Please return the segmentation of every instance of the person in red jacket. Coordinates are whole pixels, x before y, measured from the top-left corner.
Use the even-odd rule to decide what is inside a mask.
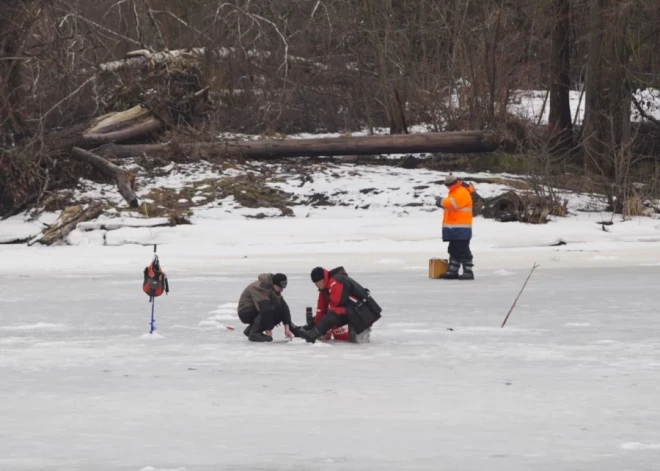
[[[311,273],[311,279],[319,290],[316,315],[314,321],[314,326],[297,329],[296,334],[309,342],[314,342],[318,339],[325,336],[329,337],[333,336],[337,340],[349,340],[350,336],[349,329],[350,318],[352,317],[354,330],[358,334],[369,328],[374,322],[380,318],[381,308],[371,297],[369,292],[347,274],[342,266],[329,271],[317,266]]]
[[[317,266],[315,277],[313,270],[312,280],[319,289],[316,313],[314,319],[314,325],[318,326],[327,315],[330,307],[330,291],[323,288],[325,285],[326,275],[330,278],[330,273]],[[337,324],[337,327],[330,327],[328,331],[324,334],[325,340],[349,341],[350,337],[348,322],[344,323],[346,319],[345,310],[336,303],[330,311],[331,318],[334,314],[343,315],[343,317],[332,320],[332,324]],[[344,285],[339,281],[333,280],[334,293],[336,297],[339,292],[344,290]],[[346,274],[341,266],[337,271],[333,270],[333,274],[341,273]],[[320,278],[316,282],[315,278]],[[327,319],[326,322],[331,322]]]

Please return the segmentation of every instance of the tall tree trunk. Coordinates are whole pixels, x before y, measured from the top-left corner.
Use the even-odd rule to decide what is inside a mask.
[[[570,0],[552,0],[553,16],[552,40],[551,55],[551,71],[549,129],[551,134],[553,147],[557,150],[564,150],[570,147],[572,142],[572,125],[569,95],[570,87]]]
[[[404,99],[400,96],[403,88],[402,83],[395,73],[391,73],[387,63],[392,31],[392,1],[379,3],[374,0],[364,0],[364,11],[370,26],[369,35],[377,63],[379,76],[384,94],[384,102],[390,126],[390,134],[408,134],[408,128],[405,117]],[[376,16],[378,14],[383,14],[385,23],[382,28]],[[381,30],[385,31],[382,42],[379,35]]]
[[[590,9],[589,44],[585,107],[584,139],[585,161],[585,172],[601,175],[609,179],[615,178],[615,158],[627,144],[630,137],[630,85],[626,78],[626,67],[630,53],[625,36],[628,25],[629,8],[619,4],[618,0],[593,0]]]
[[[0,8],[0,136],[0,144],[10,146],[27,134],[27,126],[24,118],[23,99],[23,87],[21,69],[22,55],[24,40],[22,36],[23,32],[19,25],[15,23],[18,8],[11,8],[11,4]]]

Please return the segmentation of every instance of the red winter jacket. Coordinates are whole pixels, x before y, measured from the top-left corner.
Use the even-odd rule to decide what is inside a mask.
[[[340,315],[346,315],[346,308],[341,305],[344,292],[344,284],[333,278],[333,275],[340,274],[346,275],[346,272],[340,267],[329,272],[324,269],[324,289],[319,290],[319,294],[317,304],[317,309],[315,319],[315,324],[317,324],[325,315],[328,311],[332,311]]]

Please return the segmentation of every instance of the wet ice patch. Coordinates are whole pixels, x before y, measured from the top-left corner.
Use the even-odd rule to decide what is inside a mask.
[[[628,442],[630,443],[625,443],[621,445],[621,449],[622,448],[626,450],[660,450],[660,443],[648,443],[648,444],[637,442]]]
[[[0,326],[0,331],[22,331],[45,330],[65,330],[67,325],[61,324],[51,323],[37,322],[39,323],[31,324],[14,325],[4,326]]]

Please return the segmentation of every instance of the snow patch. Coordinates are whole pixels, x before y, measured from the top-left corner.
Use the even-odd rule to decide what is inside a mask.
[[[217,321],[224,320],[228,320],[233,321],[231,320],[236,320],[237,318],[235,315],[229,314],[224,311],[211,311],[212,314],[219,312],[221,312],[209,318]]]
[[[0,338],[0,345],[5,344],[3,345],[7,345],[20,344],[27,343],[31,340],[29,338],[21,337],[6,337],[4,338]]]
[[[154,333],[146,333],[140,336],[140,339],[147,339],[152,340],[165,339],[165,337],[161,335],[157,332],[152,332]]]
[[[21,331],[44,330],[62,330],[66,329],[66,325],[62,324],[52,323],[39,322],[34,324],[10,325],[4,326],[0,326],[0,330],[5,331]]]
[[[628,450],[660,450],[660,443],[646,443],[648,444],[637,442],[629,442],[621,445],[621,448]]]
[[[515,272],[503,269],[499,269],[494,272],[496,275],[503,276],[508,276],[515,275]]]

